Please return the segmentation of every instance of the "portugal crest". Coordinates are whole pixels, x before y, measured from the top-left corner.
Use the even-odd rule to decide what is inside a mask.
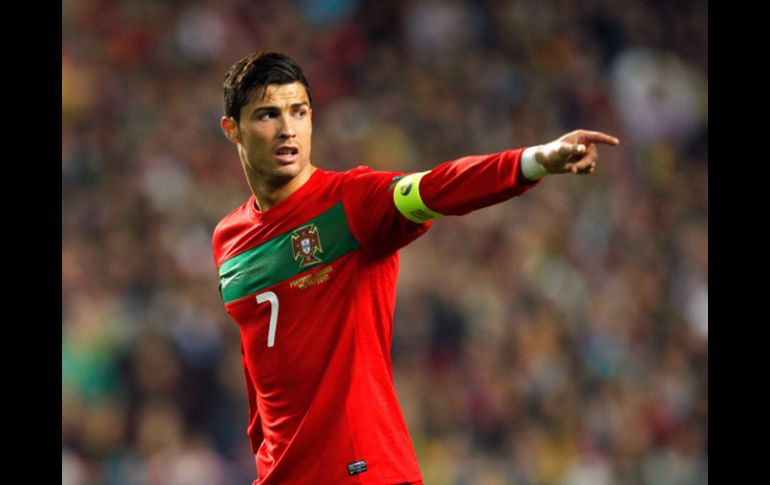
[[[316,255],[316,253],[323,253],[317,227],[315,224],[310,224],[294,230],[291,237],[293,252],[293,257],[300,262],[300,268],[322,261]]]

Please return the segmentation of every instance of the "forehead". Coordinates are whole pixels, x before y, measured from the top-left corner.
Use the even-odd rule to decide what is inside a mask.
[[[309,103],[307,92],[303,84],[299,82],[295,82],[288,84],[271,84],[257,90],[252,95],[247,106],[252,109],[263,106],[274,106],[289,105],[301,103]]]

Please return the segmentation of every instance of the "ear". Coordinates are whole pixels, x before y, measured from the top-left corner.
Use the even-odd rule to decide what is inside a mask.
[[[231,141],[236,144],[240,143],[240,131],[237,122],[231,117],[222,116],[220,123],[221,127],[226,137]]]

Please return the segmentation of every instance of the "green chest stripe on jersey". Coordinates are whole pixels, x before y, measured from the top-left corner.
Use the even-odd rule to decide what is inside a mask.
[[[351,232],[341,202],[324,213],[299,225],[295,228],[260,245],[225,261],[219,268],[219,274],[223,299],[226,304],[298,275],[319,265],[328,263],[360,247]],[[316,250],[304,258],[300,255],[303,240],[305,245]],[[314,226],[311,232],[307,227]]]

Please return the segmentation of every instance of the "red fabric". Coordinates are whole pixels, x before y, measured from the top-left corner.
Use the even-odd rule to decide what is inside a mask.
[[[266,345],[272,304],[257,304],[254,294],[226,304],[226,310],[240,327],[244,373],[249,404],[249,424],[247,434],[256,457],[259,484],[369,483],[388,484],[416,482],[423,480],[393,386],[390,352],[399,260],[398,249],[425,233],[432,223],[415,224],[402,217],[394,207],[392,193],[395,172],[377,172],[363,167],[341,173],[317,169],[305,185],[263,214],[256,209],[253,197],[221,221],[214,232],[213,245],[217,268],[228,259],[298,227],[342,201],[349,228],[360,248],[258,292],[273,291],[280,302],[275,343],[270,349]],[[515,183],[520,150],[488,157],[474,157],[439,166],[422,180],[420,190],[426,205],[444,214],[463,213],[485,203],[521,193],[527,189]],[[322,270],[328,272],[328,279],[303,289],[290,285],[293,280]],[[364,459],[367,470],[349,477],[347,465]],[[459,193],[446,195],[445,189]]]
[[[462,215],[477,209],[499,203],[512,197],[520,195],[539,183],[527,180],[521,172],[520,166],[521,158],[524,148],[486,155],[466,157],[439,165],[421,179],[419,190],[421,197],[428,208],[444,215]]]

